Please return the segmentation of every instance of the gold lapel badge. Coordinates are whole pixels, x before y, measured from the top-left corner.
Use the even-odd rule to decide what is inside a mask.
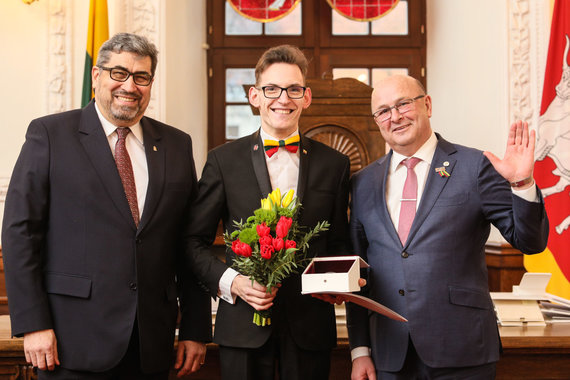
[[[153,151],[157,152],[158,150],[156,146],[153,146]]]

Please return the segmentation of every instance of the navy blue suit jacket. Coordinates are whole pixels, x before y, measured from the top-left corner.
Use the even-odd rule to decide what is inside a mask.
[[[508,242],[525,253],[539,253],[547,246],[548,224],[542,196],[539,203],[528,202],[513,194],[507,181],[499,175],[481,151],[450,143],[437,135],[438,142],[422,197],[407,241],[403,247],[388,212],[385,195],[387,178],[392,151],[353,176],[352,180],[350,232],[354,250],[371,265],[366,295],[408,318],[408,323],[396,322],[378,314],[369,314],[362,308],[349,304],[347,322],[351,347],[370,346],[377,371],[399,371],[403,365],[410,336],[421,359],[430,367],[452,367],[480,365],[498,360],[500,343],[492,301],[489,294],[484,248],[490,232],[490,224],[495,225]],[[448,161],[447,171],[450,177],[443,177],[434,171]]]

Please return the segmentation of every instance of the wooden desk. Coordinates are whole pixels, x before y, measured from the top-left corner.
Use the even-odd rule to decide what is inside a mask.
[[[570,324],[557,324],[544,327],[499,327],[504,353],[497,366],[497,379],[535,380],[542,379],[570,379]],[[10,338],[9,316],[0,316],[0,379],[21,380],[28,380],[36,378],[31,369],[25,362],[22,339],[14,339]],[[351,366],[347,335],[344,324],[339,324],[337,328],[339,338],[338,347],[333,350],[330,380],[344,380],[349,379]],[[195,380],[212,380],[219,379],[219,354],[217,345],[209,343],[206,364],[199,372],[184,378]],[[173,372],[171,379],[176,379]]]
[[[545,327],[500,327],[499,329],[504,352],[498,364],[497,371],[497,379],[529,380],[536,379],[570,379],[570,323],[549,324]]]

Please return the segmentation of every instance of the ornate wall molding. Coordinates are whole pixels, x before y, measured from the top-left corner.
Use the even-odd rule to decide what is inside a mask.
[[[47,113],[54,113],[69,110],[72,106],[72,98],[73,94],[72,87],[72,55],[73,51],[71,29],[72,31],[73,5],[73,1],[69,0],[49,0],[48,4],[47,63],[47,106],[46,104]]]
[[[522,120],[527,121],[532,128],[536,128],[539,114],[546,55],[548,46],[549,23],[548,18],[549,4],[548,0],[510,0],[508,8],[508,38],[509,60],[508,64],[509,98],[509,121]]]
[[[121,31],[134,33],[142,35],[146,37],[156,45],[159,51],[159,61],[151,95],[151,100],[147,109],[145,115],[156,119],[163,120],[164,116],[164,93],[162,92],[164,80],[164,70],[160,69],[164,66],[164,34],[162,28],[163,23],[165,1],[156,0],[119,0],[117,3],[117,11],[116,24],[117,32]]]

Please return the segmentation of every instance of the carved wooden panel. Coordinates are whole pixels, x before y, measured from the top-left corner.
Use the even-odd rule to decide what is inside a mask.
[[[305,132],[306,136],[323,143],[333,148],[349,157],[351,168],[351,174],[363,168],[369,161],[368,154],[363,143],[360,140],[356,134],[352,132],[346,127],[335,125],[324,125],[320,126],[316,126]]]

